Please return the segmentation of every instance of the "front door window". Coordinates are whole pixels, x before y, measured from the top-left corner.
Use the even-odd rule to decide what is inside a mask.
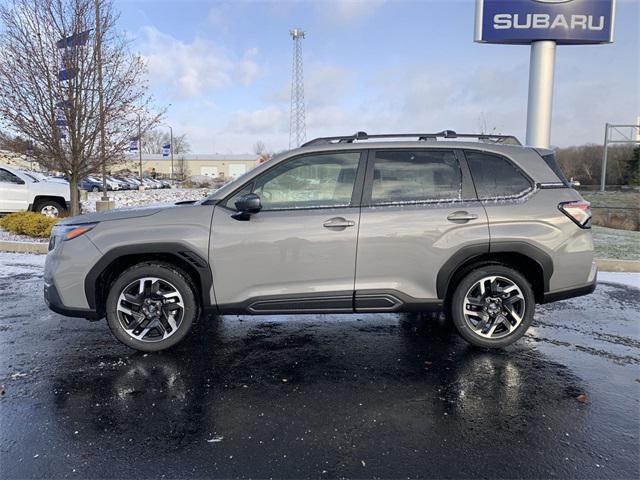
[[[350,206],[360,157],[360,152],[341,153],[319,154],[300,157],[279,165],[256,180],[253,192],[260,195],[263,211],[305,208],[324,208]]]

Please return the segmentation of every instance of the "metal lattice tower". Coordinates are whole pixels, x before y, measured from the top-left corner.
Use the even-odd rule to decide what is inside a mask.
[[[293,55],[292,72],[291,95],[290,118],[290,126],[289,149],[300,146],[306,139],[305,101],[304,100],[303,60],[302,55],[302,41],[305,37],[305,32],[298,28],[289,31],[293,41]]]

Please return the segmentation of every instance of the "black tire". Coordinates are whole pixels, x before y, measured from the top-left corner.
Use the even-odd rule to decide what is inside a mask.
[[[64,215],[67,211],[65,206],[61,202],[53,200],[43,199],[45,200],[38,200],[35,204],[33,208],[34,212],[40,213],[47,216],[54,217],[58,217]],[[58,212],[57,214],[47,213],[46,210],[54,211],[53,210]]]
[[[494,264],[496,265],[485,265],[471,271],[458,283],[451,299],[450,307],[452,320],[459,334],[467,341],[473,345],[488,348],[502,348],[514,343],[522,337],[532,323],[535,309],[535,298],[531,285],[521,273],[504,265]],[[512,282],[520,289],[524,302],[524,313],[520,315],[521,321],[510,333],[506,333],[507,329],[503,327],[503,336],[499,338],[488,338],[481,335],[472,329],[465,318],[464,312],[466,295],[475,284],[484,278],[494,276],[507,279]]]
[[[199,314],[199,306],[195,294],[196,290],[187,274],[172,264],[160,262],[145,262],[133,266],[126,270],[111,284],[106,303],[106,312],[107,322],[114,336],[127,346],[140,351],[150,352],[164,350],[177,344],[186,336],[197,319]],[[182,298],[184,306],[182,320],[173,333],[168,338],[151,341],[139,340],[130,335],[124,327],[118,315],[118,300],[120,295],[127,286],[144,277],[156,277],[170,284],[178,291]]]
[[[93,186],[91,189],[91,191],[95,193],[100,191],[101,189],[97,186]]]

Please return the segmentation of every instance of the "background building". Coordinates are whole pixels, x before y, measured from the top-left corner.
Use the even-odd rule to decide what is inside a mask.
[[[177,180],[197,176],[205,176],[213,178],[217,178],[221,176],[226,179],[238,177],[258,165],[258,157],[253,154],[181,154],[174,155],[173,164],[174,175]],[[160,154],[142,154],[142,167],[143,173],[149,173],[154,169],[159,176],[168,178],[171,174],[172,163],[170,157],[165,157]],[[139,172],[139,161],[138,156],[127,158],[124,163],[116,165],[110,168],[111,172],[127,169],[135,173]]]

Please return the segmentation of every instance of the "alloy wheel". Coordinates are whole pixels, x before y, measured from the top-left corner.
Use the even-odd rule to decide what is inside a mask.
[[[137,340],[145,342],[155,342],[164,340],[176,333],[183,319],[185,310],[183,297],[175,286],[166,280],[155,277],[143,277],[130,283],[121,291],[117,304],[117,314],[120,324],[127,334]]]
[[[45,205],[40,211],[41,214],[48,217],[57,218],[60,214],[59,210],[56,206],[52,205]]]
[[[503,338],[513,332],[521,323],[525,314],[526,305],[524,296],[520,288],[510,279],[500,276],[487,276],[476,282],[472,286],[467,292],[464,299],[463,312],[464,320],[474,333],[484,338],[495,339]]]

